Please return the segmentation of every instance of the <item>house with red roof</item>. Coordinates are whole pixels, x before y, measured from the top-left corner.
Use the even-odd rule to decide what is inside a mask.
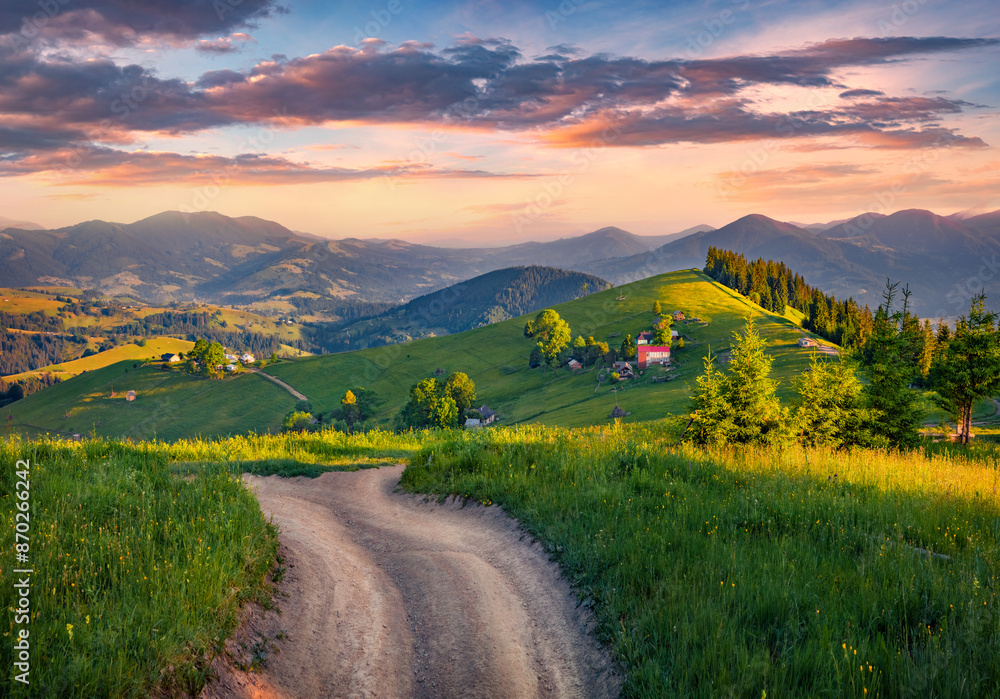
[[[668,346],[644,345],[637,346],[638,352],[638,369],[643,370],[651,365],[658,364],[662,366],[670,363],[671,348]]]

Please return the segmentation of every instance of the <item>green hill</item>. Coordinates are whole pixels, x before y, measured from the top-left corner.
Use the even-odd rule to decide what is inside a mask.
[[[365,385],[386,400],[374,423],[385,426],[406,400],[410,386],[438,370],[466,372],[476,384],[479,400],[500,413],[504,424],[536,422],[570,427],[606,423],[616,402],[629,414],[625,422],[651,420],[686,411],[689,392],[710,345],[714,354],[727,352],[733,332],[741,328],[748,313],[754,314],[775,358],[774,373],[786,395],[790,394],[789,378],[805,369],[809,354],[795,345],[802,332],[792,320],[769,313],[693,269],[661,275],[555,306],[576,335],[591,336],[618,346],[626,334],[635,335],[652,327],[652,304],[659,299],[665,312],[683,310],[689,320],[674,325],[685,339],[685,348],[676,352],[670,382],[653,382],[668,373],[658,366],[614,388],[607,381],[598,385],[599,368],[593,367],[574,374],[569,369],[529,369],[527,360],[533,342],[523,337],[524,316],[455,335],[418,340],[410,343],[282,362],[265,369],[307,396],[316,412],[327,412],[337,406],[348,387]],[[295,401],[288,393],[256,376],[209,382],[149,367],[129,371],[130,382],[148,381],[165,407],[147,415],[135,410],[142,402],[115,407],[103,424],[92,427],[95,410],[118,364],[100,372],[92,372],[29,397],[16,405],[17,421],[66,431],[95,430],[98,434],[165,437],[200,433],[204,436],[275,428]],[[134,387],[116,383],[116,391]],[[240,421],[240,410],[249,414]]]
[[[520,316],[575,299],[589,292],[601,291],[612,287],[609,282],[589,274],[550,267],[531,266],[507,268],[487,273],[420,297],[377,316],[346,326],[326,339],[324,346],[330,351],[358,349],[428,337],[460,333],[475,328]]]
[[[45,389],[2,409],[4,420],[11,414],[10,427],[29,436],[47,433],[129,437],[138,440],[160,439],[171,440],[197,435],[209,437],[250,432],[278,431],[282,416],[295,407],[296,400],[286,391],[265,378],[250,373],[221,380],[214,380],[163,370],[161,365],[144,365],[133,361],[124,361],[80,375]],[[136,391],[136,399],[130,402],[125,399],[128,391]]]

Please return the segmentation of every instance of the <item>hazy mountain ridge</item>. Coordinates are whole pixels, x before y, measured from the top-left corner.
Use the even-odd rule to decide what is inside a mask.
[[[876,306],[886,277],[911,285],[914,306],[920,315],[954,317],[966,311],[969,289],[985,288],[992,297],[1000,296],[1000,275],[981,273],[997,266],[994,256],[1000,254],[1000,211],[957,219],[921,210],[905,210],[886,216],[869,213],[846,221],[803,227],[752,213],[716,230],[704,226],[668,236],[637,236],[612,225],[582,236],[541,243],[531,242],[500,248],[443,248],[397,240],[348,238],[334,241],[296,233],[279,224],[254,217],[230,218],[217,213],[166,212],[131,224],[91,221],[48,232],[9,228],[0,232],[0,273],[8,285],[70,284],[118,295],[133,295],[157,303],[194,298],[233,305],[276,298],[300,304],[307,298],[312,306],[350,302],[399,303],[496,270],[535,264],[584,272],[618,284],[673,270],[703,266],[708,246],[730,249],[748,256],[781,260],[828,293]]]

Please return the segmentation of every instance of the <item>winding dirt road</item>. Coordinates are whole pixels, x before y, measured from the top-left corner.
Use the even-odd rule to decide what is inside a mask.
[[[402,466],[350,473],[332,472],[315,479],[246,476],[264,510],[279,526],[290,575],[282,586],[281,614],[275,622],[286,635],[261,673],[246,674],[226,668],[205,693],[204,697],[504,697],[616,697],[621,684],[608,657],[587,634],[594,625],[554,563],[497,507],[441,505],[394,491]]]

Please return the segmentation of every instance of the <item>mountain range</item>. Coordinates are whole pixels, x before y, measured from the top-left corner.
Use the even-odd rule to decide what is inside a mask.
[[[967,310],[969,294],[982,288],[994,299],[1000,294],[1000,211],[968,217],[947,217],[923,210],[904,210],[887,216],[873,213],[826,224],[795,225],[752,213],[715,230],[705,225],[669,236],[638,236],[611,226],[582,236],[496,248],[441,248],[395,240],[357,239],[329,240],[291,231],[280,224],[253,217],[230,218],[213,212],[186,214],[168,211],[131,224],[91,221],[51,231],[12,227],[0,230],[0,276],[7,287],[46,284],[91,288],[109,295],[131,296],[157,303],[195,299],[234,306],[276,299],[322,311],[324,303],[333,318],[339,303],[398,304],[488,272],[510,267],[540,265],[585,272],[618,284],[673,270],[703,266],[709,246],[734,250],[748,256],[780,260],[829,293],[877,306],[887,277],[911,286],[913,307],[920,316],[954,318]]]

